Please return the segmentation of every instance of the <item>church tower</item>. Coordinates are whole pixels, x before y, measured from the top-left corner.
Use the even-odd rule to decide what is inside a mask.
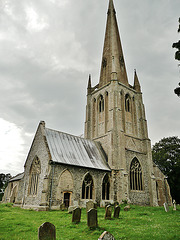
[[[112,200],[116,201],[129,200],[133,203],[148,205],[157,205],[156,183],[153,171],[153,165],[151,153],[151,145],[148,137],[147,124],[142,96],[141,88],[136,71],[134,73],[134,84],[132,87],[128,82],[128,80],[123,52],[121,43],[113,0],[109,0],[109,5],[107,15],[107,19],[105,36],[100,75],[99,83],[94,87],[91,86],[91,75],[89,78],[87,93],[86,119],[85,124],[85,138],[100,142],[107,156],[107,160],[111,170],[110,194]]]

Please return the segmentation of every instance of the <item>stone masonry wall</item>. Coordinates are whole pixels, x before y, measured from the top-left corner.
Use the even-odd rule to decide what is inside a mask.
[[[91,176],[92,176],[94,185],[94,189],[93,200],[95,200],[99,205],[101,204],[102,196],[102,185],[103,177],[105,176],[106,172],[104,171],[92,169],[82,168],[69,165],[56,164],[54,167],[53,181],[52,194],[52,209],[59,209],[60,204],[63,203],[64,197],[64,193],[70,193],[70,205],[75,205],[77,204],[81,206],[81,207],[85,207],[88,200],[84,199],[82,199],[82,186],[84,178],[88,172]],[[61,175],[66,172],[69,177],[69,187],[68,184],[66,184],[62,185],[58,183],[62,181],[61,176]],[[71,174],[72,178],[70,176]],[[73,184],[73,189],[72,187]]]

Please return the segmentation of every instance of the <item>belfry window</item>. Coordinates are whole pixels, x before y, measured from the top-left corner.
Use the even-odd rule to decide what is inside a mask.
[[[130,170],[130,189],[133,190],[137,190],[141,191],[143,190],[142,177],[142,169],[140,164],[137,158],[134,158],[131,163]]]
[[[39,158],[36,156],[33,161],[30,169],[29,180],[29,195],[36,195],[37,193],[38,188],[39,176],[41,171],[41,167]]]
[[[94,187],[92,176],[88,173],[85,177],[83,182],[82,189],[82,199],[93,199],[93,195]]]
[[[126,112],[130,112],[131,108],[130,110],[130,97],[127,93],[125,96],[125,108]]]
[[[106,174],[103,180],[102,187],[102,199],[105,200],[109,200],[110,190],[110,183],[108,175]]]
[[[99,104],[99,112],[103,112],[104,110],[104,99],[102,95],[100,95]]]

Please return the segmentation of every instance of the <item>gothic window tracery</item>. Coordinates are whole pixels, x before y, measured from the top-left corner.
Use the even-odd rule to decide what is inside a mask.
[[[131,111],[130,106],[130,97],[127,93],[125,96],[125,108],[126,112],[130,112]]]
[[[131,163],[130,170],[130,189],[133,190],[137,190],[141,191],[143,190],[142,175],[142,168],[140,164],[140,163],[137,158],[134,158]]]
[[[100,95],[99,104],[99,111],[100,113],[104,111],[104,99],[102,95]]]
[[[104,178],[103,177],[102,190],[102,199],[105,200],[109,200],[110,190],[110,183],[108,175],[106,174]]]
[[[94,186],[92,176],[88,173],[85,177],[83,182],[82,189],[82,199],[93,199]]]
[[[36,156],[33,161],[31,165],[29,177],[29,195],[36,195],[37,193],[38,188],[39,176],[41,172],[41,166],[39,158]]]

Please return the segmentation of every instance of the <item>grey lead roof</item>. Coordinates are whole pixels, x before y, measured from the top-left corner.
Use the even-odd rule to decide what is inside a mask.
[[[21,180],[24,176],[24,172],[22,173],[20,173],[10,179],[9,182]]]
[[[57,131],[46,128],[45,127],[45,132],[52,159],[52,161],[56,162],[75,166],[91,168],[103,170],[110,171],[110,169],[100,149],[100,145],[96,142],[86,139],[78,137]]]

